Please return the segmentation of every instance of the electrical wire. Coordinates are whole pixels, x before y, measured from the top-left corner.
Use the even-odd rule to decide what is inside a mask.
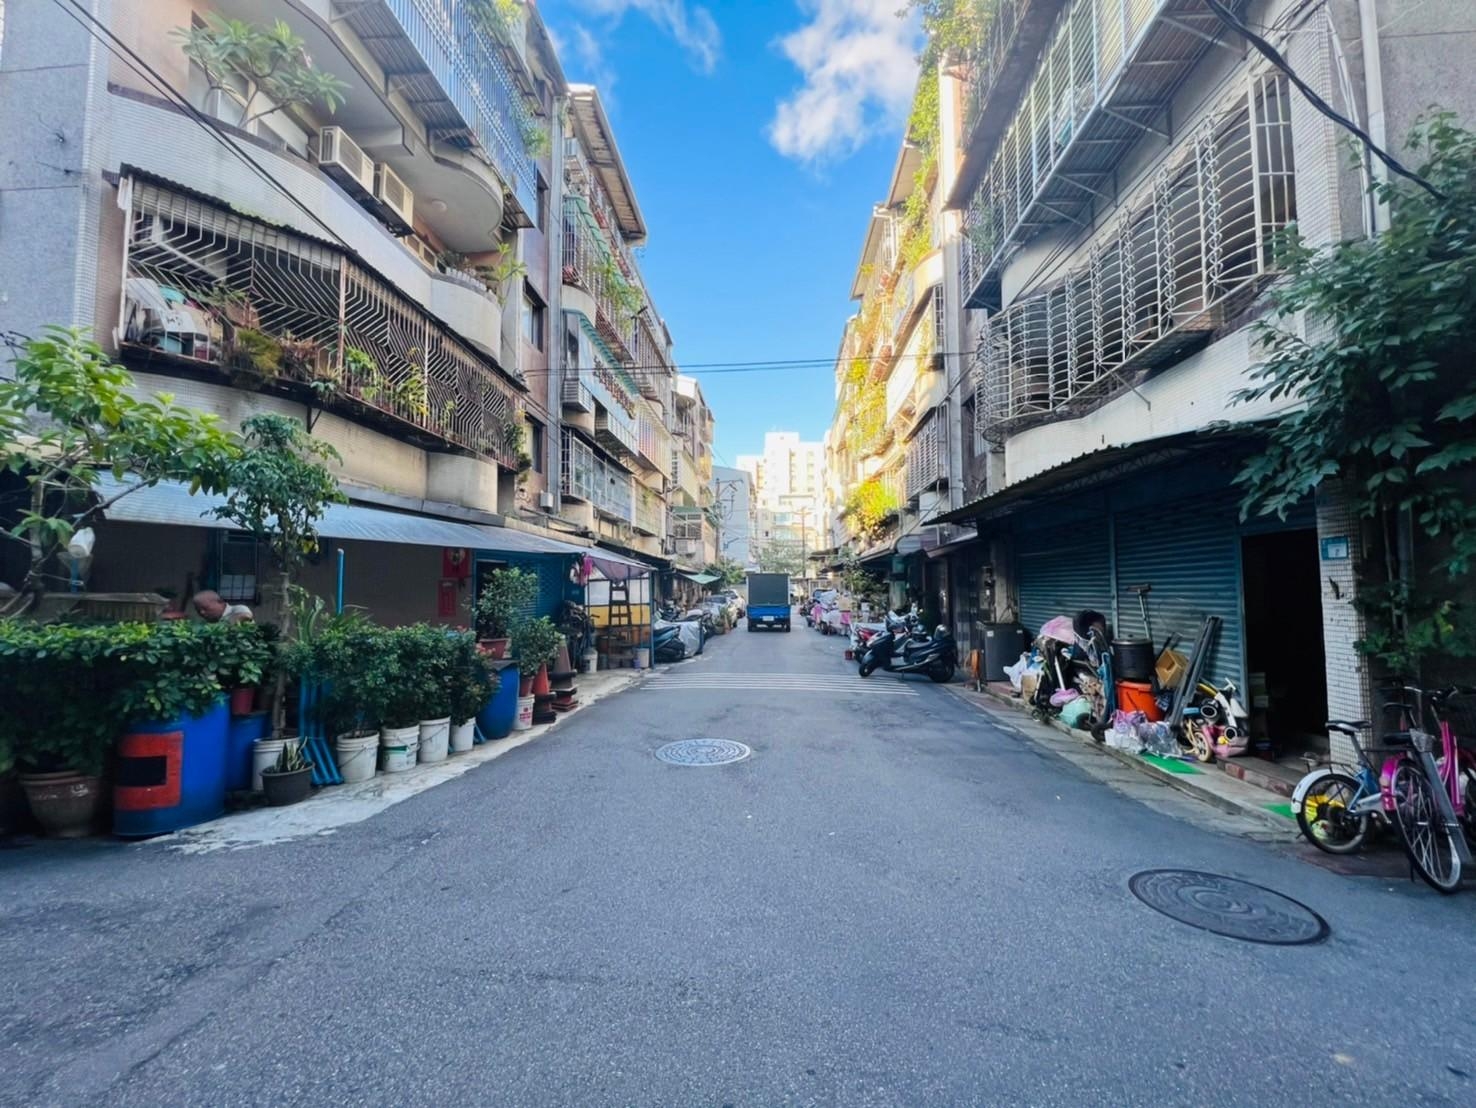
[[[1425,178],[1408,169],[1391,154],[1376,144],[1366,131],[1333,108],[1295,72],[1276,48],[1246,25],[1220,0],[1203,0],[1222,23],[1247,40],[1254,49],[1270,61],[1303,95],[1317,111],[1358,138],[1367,150],[1384,163],[1391,172],[1416,184],[1436,200],[1443,202],[1448,198]]]

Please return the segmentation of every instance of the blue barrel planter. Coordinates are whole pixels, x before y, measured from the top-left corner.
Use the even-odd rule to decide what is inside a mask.
[[[224,695],[201,714],[164,722],[154,721],[133,725],[118,742],[114,794],[114,834],[125,837],[146,837],[183,829],[218,817],[224,812],[228,777],[227,754],[230,720],[228,699]]]
[[[516,662],[492,662],[492,667],[498,671],[499,682],[497,691],[477,716],[478,728],[486,739],[501,739],[510,734],[517,712],[519,673]]]
[[[271,728],[270,712],[261,711],[232,717],[229,722],[226,755],[226,787],[228,791],[244,791],[251,789],[252,777],[253,744],[259,739],[269,736]]]

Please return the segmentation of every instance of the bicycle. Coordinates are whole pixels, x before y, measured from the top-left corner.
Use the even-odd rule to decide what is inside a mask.
[[[1476,716],[1476,689],[1452,688],[1426,694],[1408,687],[1403,693],[1415,695],[1414,717],[1419,725],[1407,732],[1412,753],[1401,758],[1389,783],[1394,817],[1411,862],[1421,877],[1436,890],[1449,895],[1460,886],[1463,868],[1472,864],[1470,840],[1476,839],[1476,760],[1459,746],[1453,723],[1457,719],[1468,734]],[[1437,724],[1435,734],[1422,725],[1430,718]],[[1434,757],[1437,737],[1440,744],[1440,759]]]
[[[1353,745],[1358,765],[1354,774],[1327,765],[1313,770],[1298,783],[1293,795],[1291,806],[1302,834],[1312,845],[1329,854],[1340,855],[1353,853],[1361,848],[1372,830],[1385,824],[1393,799],[1386,787],[1400,759],[1400,755],[1391,755],[1384,762],[1380,771],[1376,771],[1366,749],[1359,741],[1359,735],[1371,727],[1367,721],[1328,720],[1325,729],[1345,735]]]

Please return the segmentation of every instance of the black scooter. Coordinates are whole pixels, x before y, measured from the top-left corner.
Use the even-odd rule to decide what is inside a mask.
[[[888,621],[888,629],[872,638],[859,663],[859,676],[866,677],[879,668],[898,673],[926,673],[933,682],[946,683],[954,677],[958,662],[956,641],[943,625],[939,625],[930,640],[914,638]]]

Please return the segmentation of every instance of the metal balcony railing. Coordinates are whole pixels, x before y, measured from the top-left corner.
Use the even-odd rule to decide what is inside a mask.
[[[907,499],[911,501],[926,489],[931,489],[947,479],[946,454],[944,423],[935,412],[926,418],[907,446],[905,465],[905,490]]]
[[[563,378],[561,389],[561,402],[564,407],[587,413],[594,412],[594,399],[588,386],[575,369]]]
[[[638,452],[638,429],[624,418],[624,414],[601,406],[596,412],[595,423],[596,437],[604,448],[633,458]]]
[[[592,504],[597,510],[626,522],[632,521],[633,512],[631,474],[599,456],[590,445],[567,428],[561,435],[561,490],[564,496]]]
[[[639,285],[631,282],[621,272],[616,256],[588,210],[578,198],[566,198],[563,220],[563,283],[585,290],[595,301],[597,318],[593,321],[600,336],[616,359],[629,363],[634,360],[632,352],[636,346],[635,325],[639,308],[645,301]]]
[[[130,176],[123,191],[128,198],[124,305],[120,331],[126,348],[221,366],[248,387],[299,390],[315,404],[359,416],[389,417],[409,435],[427,435],[511,466],[522,423],[521,382],[457,337],[382,278],[342,252],[197,198]]]
[[[1273,236],[1297,217],[1289,88],[1285,77],[1270,73],[1253,78],[1249,87],[1212,111],[1157,171],[1149,187],[1124,206],[1123,214],[1091,243],[1086,263],[1057,283],[1025,297],[990,317],[982,331],[974,363],[976,437],[995,444],[1027,423],[1055,418],[1095,401],[1136,374],[1176,360],[1209,335],[1256,293],[1270,268]]]
[[[525,145],[520,120],[528,114],[527,106],[509,67],[508,52],[482,32],[468,10],[469,6],[456,0],[383,0],[383,7],[374,3],[343,4],[341,16],[355,32],[376,62],[394,76],[395,86],[427,122],[432,136],[478,153],[496,170],[526,213],[536,212],[536,170]]]
[[[1032,79],[965,209],[961,277],[969,307],[998,307],[1000,270],[1009,253],[1044,227],[1065,223],[1087,226],[1096,199],[1109,195],[1113,169],[1146,132],[1168,136],[1159,121],[1179,84],[1223,31],[1220,22],[1200,0],[1074,0],[1057,18],[1050,40],[1034,66]],[[1243,6],[1246,0],[1232,0],[1232,6]]]

